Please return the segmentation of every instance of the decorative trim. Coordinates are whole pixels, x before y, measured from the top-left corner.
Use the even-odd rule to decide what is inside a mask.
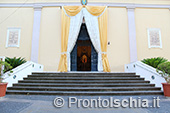
[[[81,4],[83,5],[87,5],[87,0],[81,0]]]
[[[7,37],[6,44],[6,48],[11,47],[19,47],[20,45],[20,39],[21,29],[19,28],[8,28],[7,31]],[[13,45],[9,46],[8,43],[9,39],[9,35],[10,31],[12,31],[13,30],[18,30],[18,44],[17,45]]]
[[[127,8],[131,7],[140,8],[168,8],[169,10],[170,6],[170,5],[161,5],[157,4],[159,5],[155,4],[140,4],[124,3],[101,3],[91,2],[87,4],[90,6],[101,6],[116,7],[125,7]],[[77,6],[82,4],[79,2],[75,2],[73,3],[24,3],[26,4],[20,3],[2,3],[0,4],[0,8],[5,7],[22,7],[20,6],[25,7],[32,7],[32,8],[36,5],[44,7],[53,7],[68,6]]]

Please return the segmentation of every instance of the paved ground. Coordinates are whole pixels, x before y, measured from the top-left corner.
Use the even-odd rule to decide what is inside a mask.
[[[139,97],[140,97],[141,101],[143,99],[148,99],[149,101],[149,106],[153,105],[152,104],[153,97],[159,97],[160,99],[160,107],[158,108],[136,108],[132,107],[132,108],[129,107],[125,108],[121,107],[117,108],[110,107],[104,108],[99,108],[91,107],[93,108],[87,107],[89,108],[84,108],[82,107],[78,108],[77,105],[73,105],[70,109],[68,106],[68,98],[71,97],[75,97],[78,99],[97,99],[100,97],[98,96],[51,96],[27,95],[6,95],[5,97],[1,98],[0,99],[0,113],[170,113],[170,99],[168,99],[163,96],[159,96],[157,95],[153,96],[100,96],[101,99],[110,99],[110,97],[114,98],[115,99],[121,99],[119,100],[125,99],[129,99],[129,97],[132,97],[134,99],[139,99]],[[57,97],[62,97],[65,101],[65,105],[61,108],[56,108],[53,103],[53,100]]]

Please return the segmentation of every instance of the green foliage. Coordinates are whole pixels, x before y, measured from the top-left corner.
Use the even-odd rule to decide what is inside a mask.
[[[170,62],[166,62],[164,63],[163,63],[159,65],[158,64],[158,69],[170,75]]]
[[[5,70],[9,70],[13,68],[12,67],[9,63],[2,61],[0,61],[0,83],[1,83],[3,78],[2,77],[3,73],[7,71]],[[4,66],[4,69],[2,73],[2,70],[2,66]],[[12,71],[11,72],[12,74]],[[9,75],[10,75],[10,74],[9,73]]]
[[[14,68],[26,62],[26,60],[25,59],[20,57],[18,58],[15,57],[13,58],[6,57],[5,60],[5,62],[9,63],[13,68]],[[9,69],[6,69],[6,71],[9,71]]]
[[[146,64],[155,68],[159,67],[157,66],[168,61],[167,59],[161,57],[157,57],[155,58],[151,58],[143,59],[142,62]]]
[[[170,83],[170,62],[166,62],[164,63],[163,63],[159,65],[158,66],[157,71],[160,75],[161,73],[162,78],[163,76],[167,82],[168,83]],[[161,71],[161,72],[160,73],[160,71]]]

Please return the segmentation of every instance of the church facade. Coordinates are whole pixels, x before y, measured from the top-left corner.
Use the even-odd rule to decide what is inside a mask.
[[[25,57],[27,61],[32,61],[44,65],[44,71],[57,71],[61,72],[76,71],[123,72],[124,72],[124,65],[133,62],[141,60],[145,58],[162,57],[170,59],[170,51],[169,53],[170,43],[170,1],[164,0],[152,0],[148,1],[142,0],[128,0],[124,1],[116,0],[72,0],[64,0],[60,1],[56,0],[6,0],[0,2],[0,56],[15,57]]]

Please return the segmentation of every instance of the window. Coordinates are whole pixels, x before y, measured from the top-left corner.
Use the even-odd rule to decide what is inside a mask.
[[[20,28],[8,28],[7,32],[7,36],[6,47],[19,47],[20,37]]]
[[[147,32],[148,30],[148,44],[149,48],[162,48],[161,34],[161,33],[160,29],[156,28],[148,28]]]

